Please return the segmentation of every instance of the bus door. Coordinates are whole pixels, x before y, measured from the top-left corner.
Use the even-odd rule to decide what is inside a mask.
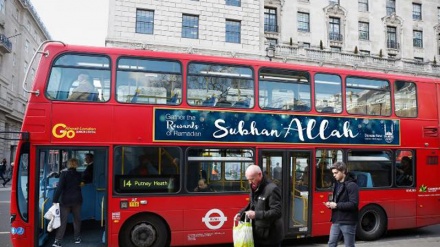
[[[311,204],[310,199],[310,189],[309,182],[311,179],[309,171],[310,157],[311,153],[309,151],[263,150],[260,156],[260,164],[265,175],[281,188],[282,192],[283,207],[283,217],[285,220],[284,224],[286,229],[285,233],[285,237],[302,236],[310,235],[310,216],[309,209]]]
[[[79,161],[77,171],[83,175],[88,165],[91,165],[91,173],[92,177],[88,180],[82,183],[81,190],[83,200],[81,208],[81,219],[83,222],[81,232],[83,238],[100,240],[95,245],[100,245],[105,229],[104,223],[106,220],[106,195],[107,173],[108,154],[107,150],[102,148],[66,148],[40,147],[37,151],[36,169],[37,191],[38,196],[35,215],[36,219],[36,226],[38,238],[38,246],[44,246],[45,243],[54,240],[49,235],[47,227],[49,220],[45,219],[44,215],[53,204],[53,196],[59,182],[60,173],[67,168],[68,159],[75,158]],[[73,234],[73,232],[66,231],[65,238],[69,238],[68,234]],[[73,222],[73,217],[69,216],[68,222]]]

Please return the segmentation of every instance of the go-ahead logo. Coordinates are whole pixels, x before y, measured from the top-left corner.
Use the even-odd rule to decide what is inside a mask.
[[[96,128],[90,127],[70,127],[63,123],[59,123],[54,125],[52,129],[52,133],[55,138],[62,138],[66,137],[70,139],[74,138],[76,134],[96,134]]]

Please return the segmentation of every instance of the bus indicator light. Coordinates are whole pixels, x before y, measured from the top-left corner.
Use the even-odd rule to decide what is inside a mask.
[[[120,208],[123,209],[127,209],[129,204],[127,201],[121,201],[120,204]]]
[[[141,204],[137,201],[132,201],[130,202],[129,203],[129,207],[139,207],[140,205]]]
[[[12,227],[11,230],[11,234],[14,235],[23,235],[24,233],[24,228],[22,227]]]

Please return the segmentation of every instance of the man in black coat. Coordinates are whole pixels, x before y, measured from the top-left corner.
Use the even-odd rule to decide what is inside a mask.
[[[85,156],[86,168],[83,173],[82,176],[82,182],[87,183],[92,183],[93,181],[93,167],[94,157],[92,153],[87,153]]]
[[[334,177],[336,181],[333,188],[333,200],[324,203],[326,207],[332,210],[331,220],[332,224],[329,235],[328,247],[336,247],[338,242],[343,235],[345,246],[350,247],[355,247],[355,236],[358,219],[359,189],[355,179],[351,173],[347,173],[347,166],[342,162],[335,162],[331,168]]]
[[[235,216],[235,220],[239,221],[245,216],[252,220],[254,243],[255,247],[279,247],[284,237],[284,231],[282,215],[282,208],[281,191],[279,187],[264,176],[259,166],[255,165],[250,165],[246,170],[245,175],[251,186],[250,201],[248,205],[244,208]]]

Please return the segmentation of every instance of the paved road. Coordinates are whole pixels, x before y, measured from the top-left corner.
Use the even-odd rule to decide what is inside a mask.
[[[387,232],[385,236],[378,240],[374,241],[357,241],[356,244],[357,247],[422,247],[433,247],[440,246],[440,225],[431,226],[418,229],[399,230]],[[320,237],[322,238],[307,239],[296,241],[298,240],[294,240],[284,243],[283,246],[290,247],[322,247],[327,246],[328,237]],[[337,246],[344,246],[341,242],[341,244]]]
[[[8,183],[4,189],[0,184],[0,246],[3,247],[11,247],[12,245],[9,238],[10,226],[9,221],[10,223],[10,215],[9,211],[10,205],[10,182],[9,185]]]
[[[356,241],[356,247],[433,247],[440,246],[440,225],[436,225],[417,229],[393,231],[387,233],[384,237],[379,240],[370,242],[362,241]],[[0,187],[0,247],[12,247],[9,237],[10,225],[9,226],[10,188],[8,184],[6,188]],[[304,239],[286,241],[283,245],[285,247],[326,247],[327,237],[322,238]],[[231,247],[232,243],[228,245],[218,245],[215,247]],[[72,246],[89,246],[85,243],[80,245],[76,245],[72,244]],[[338,246],[344,246],[342,243]],[[68,247],[68,245],[62,245]]]

